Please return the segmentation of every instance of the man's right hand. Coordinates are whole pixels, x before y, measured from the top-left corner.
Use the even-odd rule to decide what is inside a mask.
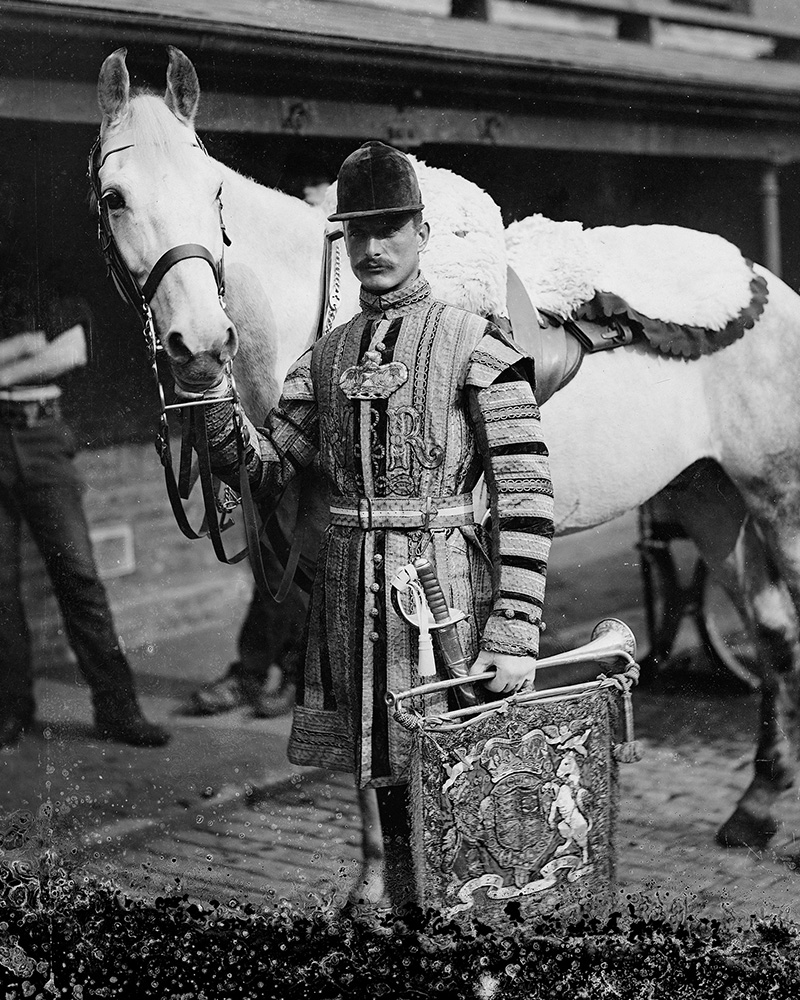
[[[470,676],[495,670],[494,678],[482,682],[487,689],[496,694],[510,694],[520,689],[528,681],[534,682],[537,663],[535,656],[503,653],[481,650],[470,668]]]

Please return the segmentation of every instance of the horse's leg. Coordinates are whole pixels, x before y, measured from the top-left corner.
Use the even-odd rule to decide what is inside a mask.
[[[717,841],[724,846],[763,849],[777,830],[773,807],[779,795],[794,784],[797,767],[798,648],[798,619],[785,583],[777,571],[770,550],[752,523],[748,522],[743,534],[744,589],[745,605],[753,626],[761,677],[759,735],[752,780],[731,816],[717,833]]]
[[[356,905],[362,904],[385,905],[384,856],[382,833],[376,793],[373,789],[358,789],[358,800],[362,825],[362,860],[358,877],[350,892],[348,903]]]
[[[753,780],[732,817],[719,832],[718,839],[736,846],[764,846],[777,827],[771,815],[771,807],[777,795],[795,784],[800,750],[800,591],[800,468],[793,452],[783,460],[765,468],[763,476],[742,482],[741,491],[760,528],[748,534],[745,557],[748,568],[746,598],[754,620],[761,664],[762,684],[760,735]],[[749,835],[752,828],[763,830],[764,837],[754,845]]]
[[[741,492],[715,463],[701,463],[694,466],[666,489],[663,498],[697,545],[704,560],[740,606],[745,606],[756,647],[762,680],[759,736],[752,780],[731,816],[718,831],[717,841],[724,846],[763,849],[777,829],[772,810],[778,796],[793,784],[797,763],[794,741],[797,722],[797,697],[798,619],[784,581],[777,571],[773,551],[754,524]]]

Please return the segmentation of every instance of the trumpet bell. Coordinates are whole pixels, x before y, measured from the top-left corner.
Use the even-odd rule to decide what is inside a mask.
[[[599,622],[592,631],[589,646],[593,643],[609,643],[609,658],[598,656],[598,661],[605,666],[612,665],[615,661],[625,654],[635,660],[637,647],[635,636],[629,626],[618,618],[607,618]]]
[[[589,662],[597,663],[604,668],[615,666],[620,659],[635,659],[636,649],[636,641],[632,631],[624,622],[615,618],[608,618],[600,621],[594,628],[589,642],[572,650],[557,653],[539,660],[537,664],[537,672],[547,668]]]

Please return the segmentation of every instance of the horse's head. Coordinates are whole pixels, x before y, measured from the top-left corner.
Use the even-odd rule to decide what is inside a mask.
[[[223,366],[236,355],[238,334],[221,301],[225,231],[222,222],[222,170],[205,152],[194,131],[194,120],[199,100],[199,83],[192,63],[181,51],[170,47],[165,99],[143,94],[132,96],[124,49],[117,50],[104,61],[98,81],[98,98],[103,117],[98,148],[93,156],[94,190],[98,198],[101,228],[119,259],[119,266],[132,280],[127,297],[150,304],[156,332],[184,386],[202,389],[217,380]]]

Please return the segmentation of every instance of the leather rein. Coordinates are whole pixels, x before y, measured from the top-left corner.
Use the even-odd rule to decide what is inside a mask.
[[[231,389],[229,395],[220,400],[167,403],[157,364],[158,353],[164,350],[157,337],[150,303],[163,277],[178,262],[192,258],[205,259],[213,270],[220,303],[225,310],[224,247],[232,245],[223,221],[221,193],[218,198],[223,251],[218,262],[206,247],[195,243],[182,244],[169,249],[158,259],[141,288],[125,263],[110,226],[108,207],[103,198],[99,174],[102,164],[109,155],[132,146],[132,142],[116,146],[103,154],[99,136],[89,155],[88,176],[97,207],[98,242],[110,276],[119,294],[136,312],[142,327],[148,359],[157,386],[160,409],[159,424],[155,444],[164,472],[168,497],[179,529],[190,540],[209,537],[218,560],[228,564],[236,564],[248,556],[256,585],[263,598],[270,598],[279,603],[285,599],[293,582],[310,592],[311,582],[298,565],[305,536],[299,517],[289,548],[272,512],[262,523],[254,502],[246,469],[243,413],[229,361],[225,367]],[[238,456],[239,494],[222,483],[212,474],[204,409],[210,403],[231,402],[234,413],[234,425]],[[323,303],[316,336],[330,329],[338,295],[338,273],[335,269],[334,295],[331,291],[331,239],[326,239],[323,267]],[[189,498],[193,484],[191,472],[193,448],[197,455],[204,514],[203,522],[197,531],[191,526],[184,504]],[[226,552],[221,533],[234,524],[231,514],[241,503],[246,546],[230,557]],[[276,591],[268,582],[262,554],[262,539],[266,535],[284,563],[284,574]],[[174,472],[168,415],[175,410],[180,411],[182,429],[178,479]],[[195,136],[192,144],[208,155],[199,138]]]

